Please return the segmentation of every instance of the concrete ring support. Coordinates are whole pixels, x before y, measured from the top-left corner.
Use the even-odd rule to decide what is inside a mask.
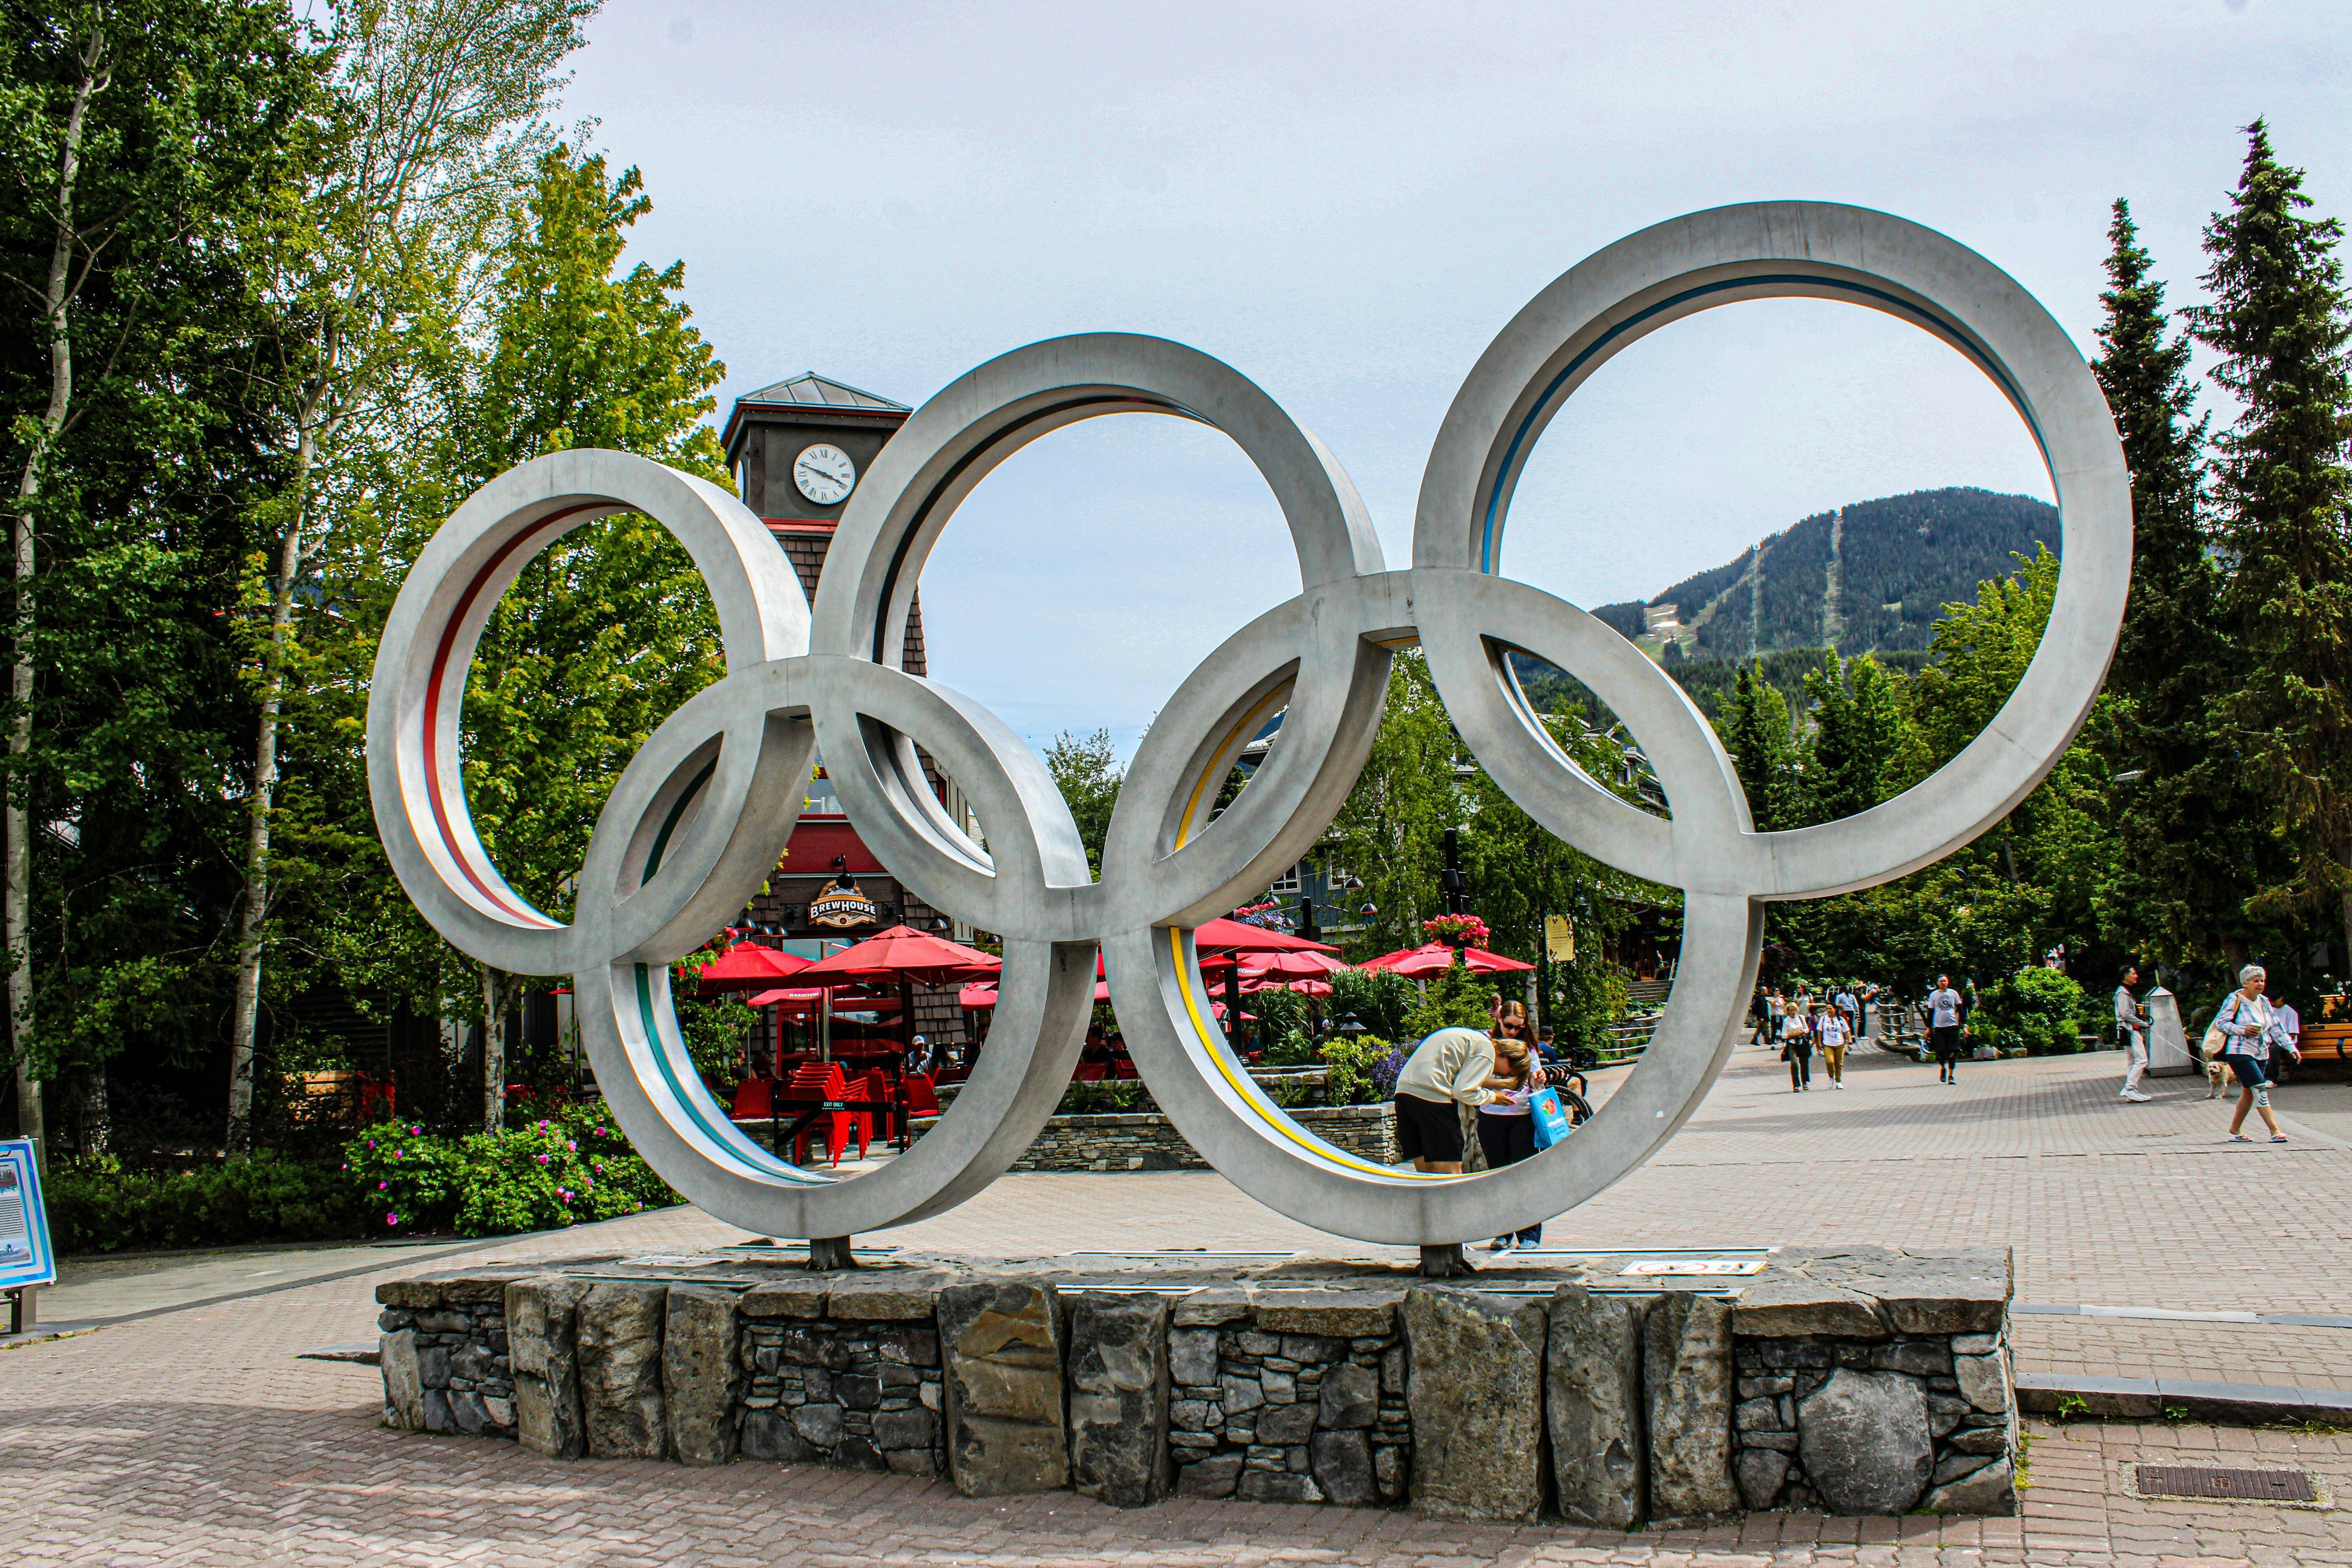
[[[988,1184],[1025,1150],[1061,1096],[1081,1044],[1099,944],[1139,1067],[1181,1132],[1238,1186],[1293,1218],[1361,1240],[1435,1247],[1520,1228],[1573,1207],[1637,1167],[1685,1122],[1728,1057],[1754,982],[1765,902],[1869,887],[1929,863],[1995,823],[2043,777],[2089,711],[2119,626],[2131,555],[2128,483],[2110,418],[2088,369],[2046,311],[1990,264],[1940,235],[1884,214],[1820,204],[1762,204],[1697,214],[1633,235],[1582,262],[1535,299],[1486,350],[1447,414],[1423,479],[1410,570],[1387,571],[1367,512],[1337,460],[1249,381],[1198,352],[1156,339],[1104,333],[1035,343],[980,366],[922,406],[884,449],[846,510],[813,610],[756,518],[711,486],[614,453],[560,453],[504,475],[464,505],[420,558],[387,626],[370,714],[371,786],[392,864],[428,920],[462,950],[508,970],[574,974],[586,1040],[617,1120],[667,1180],[720,1218],[772,1234],[836,1237],[937,1214]],[[1958,759],[1897,800],[1821,828],[1758,834],[1728,757],[1695,706],[1643,655],[1579,608],[1496,574],[1512,489],[1545,425],[1606,358],[1664,322],[1724,302],[1791,295],[1846,300],[1908,319],[1969,355],[2007,395],[2040,443],[2059,498],[2065,565],[2049,629],[2015,696]],[[1574,1137],[1510,1169],[1455,1177],[1378,1165],[1314,1138],[1259,1091],[1215,1027],[1190,931],[1264,887],[1320,839],[1365,763],[1383,709],[1393,648],[1418,643],[1464,739],[1499,786],[1546,827],[1612,866],[1685,890],[1684,956],[1657,1034],[1635,1073]],[[1129,766],[1095,881],[1063,801],[1035,754],[982,706],[896,666],[922,563],[964,495],[1020,446],[1076,419],[1140,410],[1201,420],[1230,435],[1268,480],[1290,529],[1302,592],[1234,634],[1173,693]],[[759,886],[791,833],[812,746],[820,746],[848,813],[880,857],[934,905],[1005,939],[997,1026],[954,1110],[907,1154],[849,1181],[794,1168],[732,1128],[694,1073],[667,1003],[668,966],[708,939]],[[455,744],[467,666],[488,608],[530,552],[590,516],[642,510],[681,538],[713,587],[730,672],[666,722],[625,771],[598,822],[570,928],[530,909],[489,866],[466,815]],[[1532,652],[1583,679],[1634,731],[1665,790],[1670,816],[1644,811],[1580,772],[1529,709],[1507,664],[1511,650]],[[1277,713],[1282,726],[1246,788],[1220,814],[1210,808],[1239,751]],[[924,779],[919,745],[973,801],[982,837],[948,817]]]

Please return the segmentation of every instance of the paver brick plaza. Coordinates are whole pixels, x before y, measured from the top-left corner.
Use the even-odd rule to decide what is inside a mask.
[[[2352,1515],[2243,1504],[2137,1501],[2121,1494],[2118,1469],[2127,1459],[2310,1469],[2341,1499],[2352,1499],[2352,1436],[2200,1426],[2034,1423],[2023,1518],[1979,1521],[1757,1515],[1710,1531],[1618,1536],[1566,1528],[1471,1528],[1374,1510],[1180,1501],[1123,1513],[1066,1493],[974,1502],[935,1482],[751,1463],[702,1470],[659,1464],[549,1461],[506,1443],[392,1432],[377,1426],[381,1385],[373,1368],[295,1359],[306,1348],[373,1338],[373,1286],[421,1265],[395,1252],[383,1272],[299,1286],[0,1352],[0,1562],[138,1563],[1244,1564],[1309,1562],[1423,1568],[1484,1563],[1904,1563],[2352,1564]],[[1700,1113],[1658,1160],[1546,1232],[1564,1246],[1812,1244],[2014,1245],[2021,1301],[2264,1311],[2352,1310],[2352,1086],[2298,1083],[2280,1095],[2290,1145],[2223,1146],[2226,1109],[2205,1101],[2202,1079],[2158,1080],[2148,1106],[2116,1101],[2116,1055],[1965,1066],[1958,1089],[1883,1054],[1853,1058],[1849,1090],[1792,1095],[1769,1052],[1743,1049]],[[985,1254],[1160,1247],[1303,1247],[1331,1254],[1402,1256],[1312,1233],[1255,1205],[1210,1173],[1009,1177],[964,1207],[887,1238],[926,1249]],[[2019,1317],[2020,1368],[2352,1387],[2352,1330]],[[516,1238],[461,1261],[688,1249],[741,1236],[692,1210],[668,1210],[582,1231]]]

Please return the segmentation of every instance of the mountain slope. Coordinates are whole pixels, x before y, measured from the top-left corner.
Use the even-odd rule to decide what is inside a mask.
[[[1723,565],[1671,585],[1646,605],[1677,606],[1682,654],[1692,659],[1742,658],[1751,652],[1834,646],[1843,653],[1924,649],[1944,603],[1972,600],[1979,583],[2014,572],[2013,553],[2031,554],[2039,543],[2059,552],[2056,510],[2037,499],[1951,487],[1858,503],[1804,519]],[[1592,612],[1626,636],[1638,637],[1643,629],[1645,605],[1631,601]]]

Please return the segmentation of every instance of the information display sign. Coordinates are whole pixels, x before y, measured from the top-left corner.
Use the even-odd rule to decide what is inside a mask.
[[[54,1283],[57,1272],[31,1140],[0,1141],[0,1290]]]

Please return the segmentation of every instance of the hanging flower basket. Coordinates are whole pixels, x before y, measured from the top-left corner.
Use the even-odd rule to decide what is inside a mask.
[[[1444,915],[1423,922],[1424,931],[1432,938],[1457,947],[1489,948],[1491,932],[1486,923],[1477,915]]]

